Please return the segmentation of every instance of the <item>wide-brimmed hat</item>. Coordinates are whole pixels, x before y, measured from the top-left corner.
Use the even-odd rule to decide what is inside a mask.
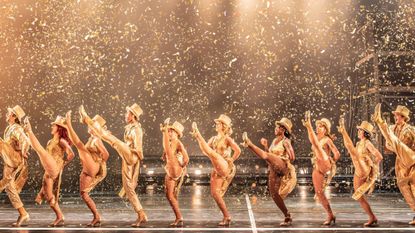
[[[279,125],[283,126],[291,135],[292,131],[292,123],[288,118],[282,117],[284,118],[280,118],[282,119],[278,121],[279,120],[275,121],[275,124],[276,126]]]
[[[316,121],[316,125],[321,124],[325,126],[327,130],[327,134],[330,134],[331,130],[331,123],[327,118],[323,118],[321,119]]]
[[[67,120],[63,117],[58,115],[55,120],[55,121],[50,124],[54,125],[53,124],[63,127],[63,128],[67,128],[66,121]]]
[[[138,104],[134,103],[132,106],[128,107],[126,107],[126,110],[130,111],[130,112],[138,118],[139,118],[139,116],[143,114],[143,110],[141,108]]]
[[[220,122],[228,126],[229,127],[231,127],[232,123],[231,124],[231,119],[227,116],[223,114],[222,114],[219,116],[220,117],[214,120],[216,122]]]
[[[366,121],[362,121],[362,122],[358,127],[357,125],[357,129],[360,129],[368,133],[372,136],[373,134],[374,126],[370,123]]]
[[[18,105],[17,105],[12,108],[7,108],[8,111],[12,113],[17,117],[20,122],[21,122],[23,118],[25,115],[25,113],[22,108]]]
[[[168,126],[168,128],[170,128],[176,131],[179,137],[182,137],[183,136],[184,126],[180,123],[176,121],[173,124]]]
[[[106,123],[106,120],[99,115],[98,114],[94,116],[92,120],[95,122],[96,122],[102,127],[104,127]]]
[[[395,111],[393,111],[391,112],[395,114],[396,113],[397,113],[401,115],[407,119],[408,122],[410,118],[409,116],[410,112],[410,111],[406,106],[398,105]]]

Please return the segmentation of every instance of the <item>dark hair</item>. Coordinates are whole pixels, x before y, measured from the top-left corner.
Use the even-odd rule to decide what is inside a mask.
[[[68,133],[67,129],[61,126],[57,125],[56,124],[57,128],[57,130],[60,140],[61,138],[67,141],[69,145],[72,145],[72,143],[68,135]]]
[[[284,136],[289,139],[291,138],[291,135],[288,130],[284,127],[285,131],[284,132]]]
[[[367,132],[363,130],[363,134],[366,139],[370,140],[371,138],[371,137],[370,133]]]

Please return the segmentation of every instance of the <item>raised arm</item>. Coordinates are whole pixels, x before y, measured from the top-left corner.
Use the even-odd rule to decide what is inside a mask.
[[[339,126],[337,128],[339,133],[341,133],[343,137],[344,144],[350,155],[354,157],[357,157],[358,155],[356,148],[354,146],[352,141],[347,132],[345,128],[344,119],[345,118],[341,117],[339,122]]]
[[[232,160],[234,161],[238,159],[241,153],[241,150],[237,143],[236,144],[232,138],[228,136],[227,138],[227,142],[231,147],[234,152],[232,156]]]
[[[285,140],[283,143],[283,145],[287,152],[289,157],[290,161],[294,161],[295,159],[295,154],[292,146],[290,140]]]

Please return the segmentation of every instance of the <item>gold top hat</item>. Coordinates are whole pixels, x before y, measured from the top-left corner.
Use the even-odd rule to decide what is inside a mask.
[[[283,118],[280,119],[282,120],[276,121],[275,122],[276,127],[277,125],[281,125],[281,126],[285,127],[285,130],[286,128],[291,135],[292,131],[292,122],[287,118],[283,117]]]
[[[133,115],[135,115],[138,119],[139,117],[139,116],[143,114],[143,110],[141,108],[138,104],[134,103],[132,106],[128,107],[126,107],[127,110],[133,113]]]
[[[95,122],[96,122],[102,127],[104,127],[106,123],[106,120],[104,119],[99,115],[95,115],[92,120]]]
[[[327,134],[330,134],[331,130],[331,123],[327,118],[323,118],[321,119],[316,121],[316,125],[321,124],[325,126],[327,130]]]
[[[168,128],[170,128],[176,131],[179,137],[182,137],[183,136],[184,126],[180,123],[176,121],[173,124],[168,126]]]
[[[22,119],[25,115],[25,113],[22,108],[18,105],[17,105],[12,108],[8,108],[8,111],[14,114],[15,116],[16,114],[16,116],[21,123]]]
[[[391,112],[395,114],[396,113],[400,114],[401,115],[407,119],[408,122],[410,118],[409,116],[410,112],[410,111],[406,106],[398,105],[395,111]]]
[[[357,125],[357,129],[360,129],[368,133],[372,136],[373,134],[373,130],[374,128],[372,124],[366,121],[362,121],[362,122],[358,127]]]
[[[63,128],[67,128],[66,121],[67,120],[63,117],[58,115],[55,120],[55,121],[50,124],[54,125],[53,124],[63,127]]]
[[[221,114],[220,117],[214,120],[216,122],[221,122],[229,127],[231,127],[231,119],[227,116],[223,114]]]

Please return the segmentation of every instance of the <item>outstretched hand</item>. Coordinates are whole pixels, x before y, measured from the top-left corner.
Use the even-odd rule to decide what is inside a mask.
[[[345,130],[344,116],[341,116],[339,122],[339,126],[337,128],[339,133],[343,133]]]
[[[29,117],[26,117],[24,120],[24,131],[27,132],[32,132],[32,128],[31,124],[29,120]]]
[[[305,116],[303,120],[302,121],[303,125],[306,127],[312,126],[311,125],[311,115],[310,111],[306,111],[305,114]]]

